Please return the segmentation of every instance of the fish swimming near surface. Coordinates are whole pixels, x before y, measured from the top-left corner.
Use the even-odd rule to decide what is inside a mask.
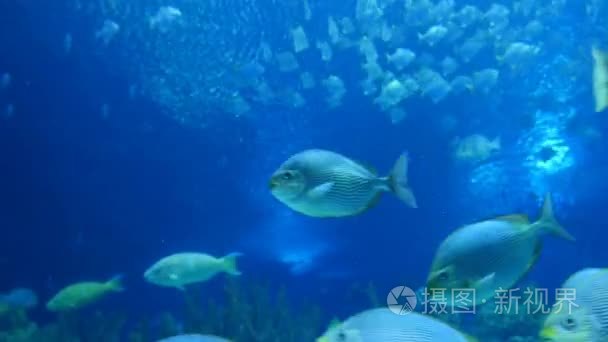
[[[191,284],[204,282],[210,279],[219,273],[223,272],[235,276],[242,274],[237,268],[236,261],[237,257],[241,256],[241,253],[231,253],[223,257],[219,258],[204,253],[186,252],[184,253],[177,253],[163,258],[152,265],[144,274],[144,278],[149,282],[156,285],[168,287],[173,287],[184,290],[184,286]]]
[[[451,295],[453,289],[455,297],[458,289],[471,289],[475,291],[476,302],[472,305],[478,305],[495,297],[499,289],[509,289],[519,281],[535,264],[540,254],[542,245],[542,237],[547,234],[552,234],[573,241],[574,239],[556,220],[553,213],[551,196],[546,194],[540,219],[534,223],[530,223],[525,215],[512,215],[500,217],[468,225],[453,232],[440,245],[436,253],[427,282],[427,289],[445,289],[448,304],[456,305]]]
[[[106,295],[112,292],[119,292],[124,290],[121,281],[122,276],[116,276],[106,282],[82,282],[70,285],[58,292],[52,299],[48,301],[46,306],[49,311],[58,312],[70,311],[79,309],[92,303],[97,301]]]
[[[352,316],[341,323],[332,324],[323,336],[319,337],[315,342],[440,342],[470,342],[477,341],[439,320],[426,315],[413,312],[403,315],[396,314],[387,308],[377,308],[364,311]]]
[[[557,298],[558,303],[552,307],[551,312],[544,322],[540,335],[543,341],[552,342],[567,342],[571,341],[578,342],[603,342],[608,340],[608,269],[594,268],[585,268],[571,275],[560,288],[563,292],[563,298]]]
[[[290,208],[297,212],[313,217],[341,217],[357,215],[365,211],[377,203],[382,193],[387,192],[393,193],[410,207],[416,208],[417,204],[413,193],[408,184],[408,158],[406,154],[401,155],[395,164],[389,176],[380,178],[373,169],[337,153],[319,149],[312,149],[300,152],[287,159],[272,175],[269,182],[269,186],[273,196]]]
[[[182,334],[184,335],[179,335],[165,338],[157,341],[158,342],[231,342],[230,340],[220,337],[212,335],[190,334]]]
[[[600,112],[608,108],[608,53],[602,51],[593,46],[592,51],[593,62],[594,60],[592,77],[593,83],[593,92],[595,103],[595,111]]]

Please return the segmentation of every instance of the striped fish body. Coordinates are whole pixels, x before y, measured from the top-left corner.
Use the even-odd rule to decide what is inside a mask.
[[[434,260],[431,272],[432,274],[446,268],[450,269],[448,279],[441,283],[431,282],[428,287],[437,288],[446,288],[446,298],[455,290],[465,288],[475,290],[476,304],[480,304],[485,300],[490,300],[496,296],[496,291],[500,289],[510,289],[527,272],[534,262],[538,254],[540,247],[539,239],[525,226],[506,220],[489,220],[466,226],[452,233],[440,246]]]
[[[398,315],[386,308],[379,308],[361,312],[349,318],[343,323],[329,329],[322,337],[318,338],[316,342],[435,342],[464,342],[469,341],[468,337],[445,323],[431,317],[413,312],[405,315]]]
[[[330,151],[318,150],[308,150],[295,155],[289,159],[281,166],[280,170],[297,170],[303,177],[305,181],[305,187],[298,196],[286,198],[275,194],[278,199],[293,210],[314,217],[339,217],[357,215],[374,205],[382,192],[390,190],[387,180],[379,177],[371,170],[341,155]]]
[[[365,170],[344,165],[320,170],[311,174],[310,183],[311,189],[304,194],[300,199],[286,204],[295,210],[306,214],[310,216],[321,217],[339,217],[355,215],[364,211],[370,207],[375,203],[383,189],[376,176]]]
[[[548,341],[577,341],[600,342],[608,341],[608,269],[592,268],[587,268],[577,272],[568,278],[561,287],[562,291],[567,291],[571,292],[572,307],[565,298],[555,299],[562,301],[562,305],[554,306],[552,312],[546,320],[541,335]]]

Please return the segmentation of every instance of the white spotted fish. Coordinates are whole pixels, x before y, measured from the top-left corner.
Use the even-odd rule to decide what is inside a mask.
[[[280,201],[292,209],[303,214],[314,217],[340,217],[356,215],[365,211],[376,203],[383,192],[391,192],[411,207],[417,207],[416,200],[407,182],[408,159],[405,154],[400,157],[395,164],[391,173],[388,177],[379,177],[374,170],[337,153],[318,149],[312,149],[295,154],[282,164],[278,170],[272,175],[269,184],[272,194]]]

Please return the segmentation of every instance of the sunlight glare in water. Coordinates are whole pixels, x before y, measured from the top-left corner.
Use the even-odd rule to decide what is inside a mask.
[[[526,201],[527,197],[532,193],[540,199],[545,192],[551,191],[558,202],[564,200],[573,201],[577,195],[569,186],[575,167],[580,156],[576,155],[574,146],[577,142],[566,134],[567,121],[575,115],[573,108],[565,112],[557,113],[539,111],[535,113],[535,125],[518,140],[512,150],[495,159],[480,165],[471,171],[468,186],[470,192],[479,200],[484,203],[488,201],[494,203],[493,207],[486,209],[495,212],[501,212],[507,210],[513,210]]]

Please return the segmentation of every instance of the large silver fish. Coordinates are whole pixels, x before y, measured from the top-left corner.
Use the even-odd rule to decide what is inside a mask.
[[[538,221],[530,223],[525,215],[515,215],[505,216],[468,225],[455,231],[446,238],[439,247],[433,262],[427,284],[429,289],[445,289],[446,297],[449,304],[454,304],[451,294],[453,289],[456,296],[458,289],[470,289],[475,291],[476,305],[496,297],[496,292],[500,289],[509,289],[519,281],[535,264],[540,254],[542,243],[542,238],[549,233],[569,240],[575,240],[556,220],[553,213],[551,196],[546,194],[541,215]]]
[[[337,153],[318,149],[312,149],[295,154],[282,164],[278,170],[274,172],[269,183],[272,194],[280,201],[292,209],[303,214],[314,217],[340,217],[356,215],[365,211],[376,203],[383,192],[391,192],[411,207],[417,207],[416,200],[413,193],[409,187],[407,178],[408,164],[407,154],[403,154],[396,162],[389,176],[385,177],[379,177],[374,170]]]

